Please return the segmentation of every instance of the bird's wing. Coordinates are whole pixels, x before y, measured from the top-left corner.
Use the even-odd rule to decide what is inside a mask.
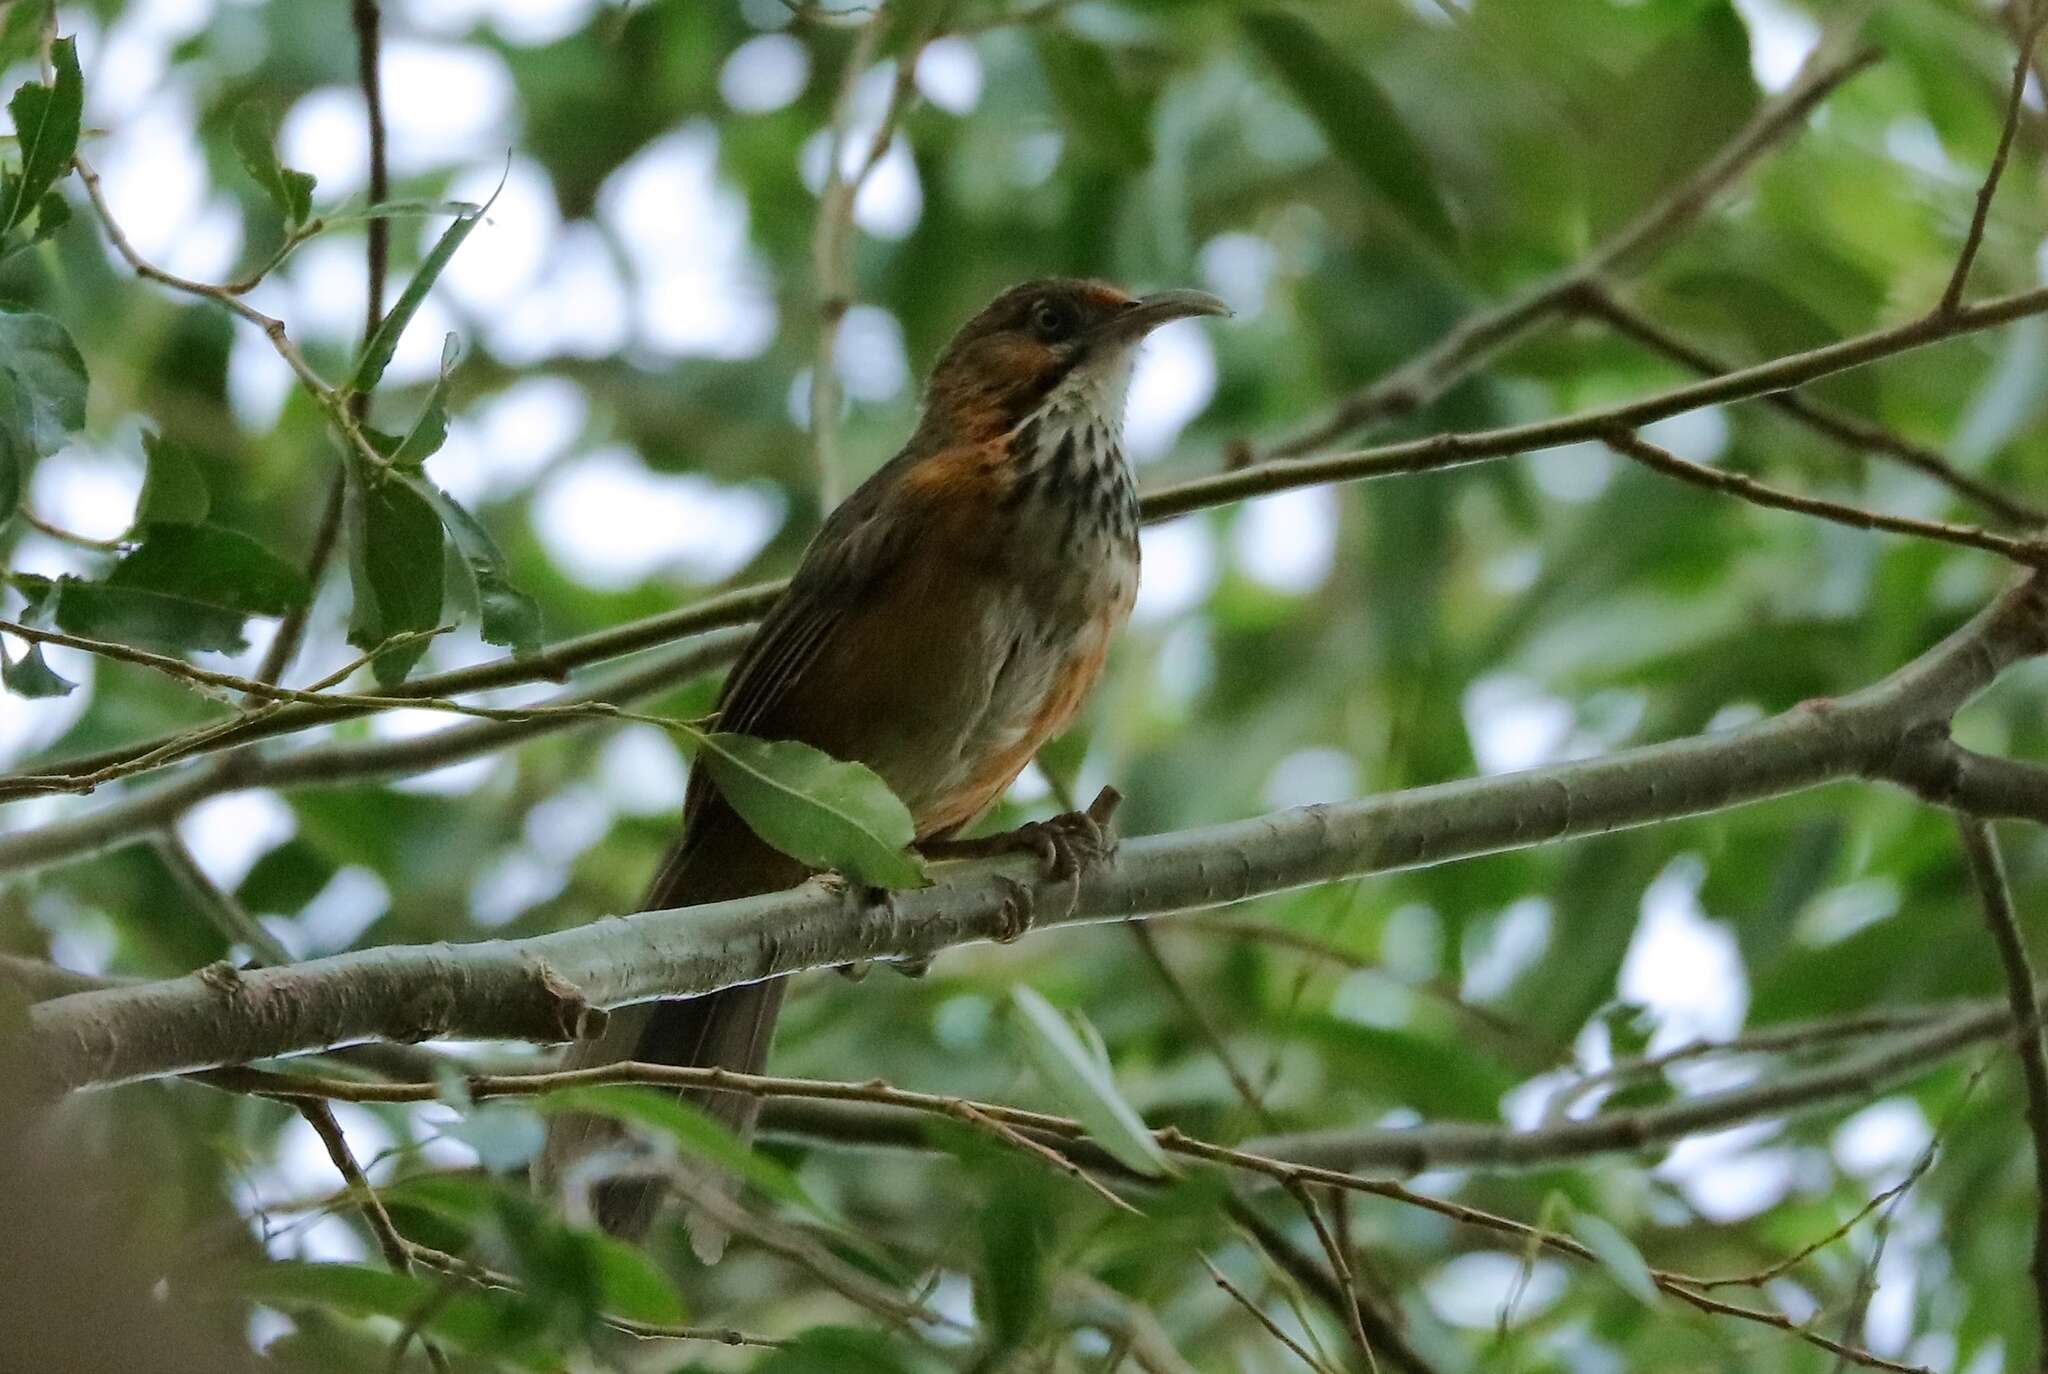
[[[847,619],[899,563],[914,533],[914,520],[905,521],[897,478],[905,465],[900,457],[870,478],[835,510],[814,539],[790,585],[769,612],[726,679],[718,701],[717,728],[727,733],[775,735],[775,713]],[[716,794],[704,769],[694,770],[684,804],[682,832],[657,873],[643,906],[651,910],[674,905],[682,895],[692,854],[711,831]]]

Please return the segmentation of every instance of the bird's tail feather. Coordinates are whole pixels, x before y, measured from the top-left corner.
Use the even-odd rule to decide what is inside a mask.
[[[778,978],[725,989],[702,997],[652,1003],[614,1012],[602,1037],[572,1047],[564,1068],[587,1068],[627,1060],[759,1072],[765,1064],[787,982]],[[581,1160],[597,1161],[601,1151],[623,1139],[617,1122],[580,1115],[554,1119],[536,1173],[537,1186],[547,1195],[569,1191],[571,1170]],[[643,1177],[600,1178],[590,1189],[590,1207],[599,1226],[617,1237],[636,1240],[646,1232],[667,1189],[663,1180]],[[745,1094],[691,1090],[682,1096],[747,1142],[759,1112],[759,1099]],[[727,1229],[704,1213],[685,1213],[693,1250],[708,1264],[720,1258],[727,1240]],[[740,1180],[730,1173],[706,1170],[702,1183],[736,1192]]]

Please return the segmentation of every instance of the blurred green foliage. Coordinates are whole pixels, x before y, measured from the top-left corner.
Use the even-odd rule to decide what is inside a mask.
[[[1790,72],[1782,46],[1852,8],[1801,0],[1378,0],[1369,4],[1124,0],[1052,5],[892,4],[878,57],[897,62],[936,24],[978,93],[913,102],[901,128],[920,200],[905,233],[857,236],[857,294],[896,321],[913,375],[986,296],[1025,277],[1065,272],[1222,290],[1241,319],[1212,331],[1214,392],[1144,482],[1216,470],[1232,444],[1295,431],[1477,310],[1562,270],[1703,163]],[[1986,555],[1816,525],[1705,495],[1578,448],[1189,516],[1148,544],[1148,577],[1175,591],[1127,633],[1080,729],[1044,760],[1060,784],[1120,786],[1127,832],[1160,831],[1695,733],[1872,682],[1980,607],[2009,574]],[[1162,935],[1164,956],[1264,1101],[1241,1103],[1207,1035],[1120,929],[949,953],[925,980],[808,978],[781,1027],[775,1069],[1072,1110],[1002,1022],[1020,982],[1099,1032],[1116,1091],[1149,1120],[1213,1138],[1419,1120],[1501,1121],[1574,1066],[1685,1038],[1683,969],[1647,1017],[1625,995],[1623,965],[1659,910],[1732,959],[1696,973],[1750,1027],[1996,993],[2001,983],[1947,819],[1892,791],[1848,784],[1734,812],[1261,901],[1237,915],[1327,943],[1360,967],[1225,933]],[[1061,1274],[1093,1274],[1151,1311],[1198,1370],[1300,1367],[1209,1280],[1207,1254],[1293,1331],[1300,1320],[1203,1173],[1144,1194],[1140,1219],[956,1123],[919,1127],[929,1150],[848,1149],[793,1129],[762,1147],[842,1228],[760,1198],[846,1265],[977,1325],[972,1336],[892,1330],[804,1270],[747,1245],[707,1272],[668,1226],[643,1259],[539,1212],[516,1181],[533,1120],[515,1105],[349,1112],[408,1235],[510,1272],[521,1294],[383,1273],[354,1223],[257,1214],[331,1189],[290,1110],[181,1084],[134,1086],[67,1104],[61,1122],[80,1159],[152,1163],[126,1214],[225,1342],[257,1302],[274,1368],[374,1369],[409,1323],[468,1368],[620,1367],[808,1371],[1115,1367],[1102,1340],[1063,1321]],[[397,483],[315,598],[301,681],[391,634],[462,614],[472,627],[423,649],[427,669],[481,658],[475,603],[495,644],[554,640],[666,610],[711,590],[674,561],[622,586],[587,583],[545,533],[538,495],[596,450],[624,448],[656,474],[774,495],[784,518],[732,582],[785,574],[820,518],[809,436],[791,404],[816,346],[806,151],[826,128],[861,19],[765,0],[597,4],[553,37],[393,5],[386,40],[462,49],[505,77],[503,129],[438,165],[400,157],[393,198],[443,204],[530,160],[568,226],[593,227],[632,299],[646,291],[605,197],[619,171],[676,130],[709,131],[744,274],[776,312],[765,346],[732,359],[652,346],[501,356],[491,318],[436,290],[462,347],[447,371],[380,387],[369,417],[378,439],[466,425],[536,378],[581,398],[577,432],[542,464],[442,510],[445,451]],[[67,549],[17,519],[0,526],[14,597],[83,630],[174,651],[226,649],[309,594],[298,573],[342,457],[308,398],[251,406],[230,371],[284,365],[220,307],[132,279],[79,195],[24,138],[0,154],[0,370],[0,517],[109,453],[141,490],[130,553]],[[1379,1198],[1352,1205],[1364,1281],[1435,1370],[1826,1370],[1832,1357],[1789,1336],[1645,1298],[1640,1262],[1696,1274],[1755,1271],[1827,1235],[1912,1166],[1913,1148],[1867,1165],[1833,1112],[1728,1145],[1747,1165],[1642,1159],[1423,1180],[1423,1189],[1579,1235],[1602,1263],[1534,1271],[1508,1319],[1495,1323],[1524,1259],[1512,1242]],[[2013,47],[1995,7],[1964,0],[1889,0],[1862,28],[1884,56],[1621,289],[1644,314],[1731,364],[1755,361],[1908,318],[1940,297],[1995,144]],[[587,729],[551,734],[435,790],[371,782],[285,793],[282,830],[230,885],[297,950],[533,934],[631,908],[675,825],[667,738]],[[1894,1102],[1943,1130],[1943,1149],[1890,1220],[1865,1342],[1934,1370],[2035,1368],[2040,1349],[2025,1279],[2034,1191],[2009,1055],[1966,1097],[1970,1059],[1923,1076]],[[347,207],[279,161],[267,134],[278,113],[357,80],[347,3],[225,4],[163,48],[214,197],[242,226],[232,277],[268,263],[296,226]],[[1811,394],[1933,448],[2022,502],[2048,487],[2042,326],[2029,321],[1830,379]],[[231,953],[149,846],[138,843],[0,885],[0,950],[163,977]],[[1540,328],[1388,437],[1506,424],[1636,395],[1691,375],[1593,322]],[[5,666],[25,764],[119,745],[212,717],[188,690],[131,665],[16,653]],[[1680,450],[1855,505],[1981,522],[1946,489],[1749,403],[1659,431]],[[2039,281],[2048,124],[2028,105],[1973,281],[1981,294]],[[1876,1232],[1870,1220],[1746,1301],[1838,1335],[1851,1323]],[[2048,746],[2048,674],[2014,670],[1958,726],[1972,746],[2037,759]],[[883,463],[915,419],[915,387],[854,399],[840,422],[853,479]],[[599,1312],[800,1337],[777,1350],[630,1345],[596,1325]],[[304,292],[264,296],[326,377],[377,381],[354,332],[304,318]],[[767,33],[797,45],[805,74],[787,101],[735,109],[733,64]],[[95,59],[134,17],[120,0],[58,7],[59,31],[86,30],[84,149],[93,151]],[[2048,894],[2048,846],[2016,829],[2008,853],[2030,933]],[[447,214],[395,222],[392,298],[448,231]],[[33,82],[37,3],[17,0],[0,23],[0,61]],[[1738,1079],[1658,1074],[1603,1103],[1634,1107]],[[1255,1205],[1306,1254],[1317,1242],[1290,1200]],[[699,681],[650,709],[702,715],[712,687]],[[13,827],[103,800],[11,804]],[[317,242],[360,249],[364,222],[341,214]],[[1309,1304],[1316,1340],[1343,1360],[1344,1328]],[[361,1260],[346,1269],[262,1260],[270,1254]],[[1026,791],[995,822],[1046,812]]]

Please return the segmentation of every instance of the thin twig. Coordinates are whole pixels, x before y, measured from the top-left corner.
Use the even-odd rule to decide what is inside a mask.
[[[2030,505],[1957,468],[1938,451],[1900,436],[1888,429],[1791,391],[1763,395],[1762,401],[1848,448],[1886,456],[1944,485],[2012,525],[2037,526],[2048,522],[2048,512]],[[1578,313],[1604,322],[1617,332],[1707,377],[1721,376],[1732,370],[1730,366],[1650,319],[1646,314],[1626,304],[1601,283],[1587,283],[1571,304]]]
[[[631,711],[603,702],[515,707],[488,707],[439,698],[337,692],[315,688],[288,688],[242,676],[199,667],[179,659],[111,641],[96,640],[0,618],[0,630],[34,642],[59,645],[148,668],[191,685],[218,688],[265,701],[340,706],[366,711],[413,709],[446,713],[505,723],[524,723],[556,717],[610,720],[651,724],[685,734],[700,733],[700,724]],[[430,630],[403,632],[370,650],[369,657],[379,656],[403,643],[413,643],[445,632],[445,626]],[[359,659],[342,672],[344,676],[362,663]]]
[[[313,540],[303,565],[309,595],[304,603],[288,611],[280,621],[255,675],[256,681],[273,685],[279,683],[301,646],[322,576],[338,543],[346,497],[346,475],[338,468],[331,478]]]
[[[1235,1060],[1220,1030],[1208,1017],[1160,951],[1151,924],[1142,920],[1127,923],[1127,928],[1144,956],[1184,1015],[1207,1044],[1242,1101],[1265,1130],[1274,1129],[1275,1123],[1258,1090]]]
[[[1876,62],[1880,54],[1868,48],[1838,58],[1824,42],[1791,87],[1763,107],[1714,156],[1578,262],[1512,300],[1467,316],[1435,345],[1402,366],[1342,399],[1327,419],[1267,449],[1259,456],[1266,460],[1297,458],[1323,448],[1362,426],[1419,410],[1521,337],[1560,314],[1580,286],[1632,267],[1694,222],[1756,160],[1802,126],[1805,116],[1844,82]]]
[[[167,867],[229,943],[245,944],[259,963],[278,965],[291,962],[292,953],[235,898],[210,879],[174,828],[167,827],[156,835],[156,846]]]
[[[1626,427],[1616,427],[1603,436],[1604,442],[1617,452],[1669,477],[1761,506],[1794,512],[1863,530],[1876,530],[1916,537],[1998,554],[2026,567],[2048,567],[2048,543],[2037,537],[2014,537],[1976,527],[1886,514],[1776,488],[1743,474],[1690,462],[1648,441]]]
[[[605,1326],[641,1340],[688,1340],[747,1347],[782,1348],[791,1343],[785,1340],[744,1332],[736,1329],[649,1322],[601,1312],[596,1319]],[[416,1242],[406,1241],[408,1256],[424,1267],[459,1277],[482,1287],[516,1293],[525,1292],[524,1286],[515,1278],[475,1262]]]
[[[1309,1368],[1321,1374],[1337,1374],[1323,1361],[1319,1359],[1288,1334],[1253,1300],[1231,1281],[1207,1255],[1203,1254],[1200,1258],[1215,1284],[1247,1312],[1270,1334]]]
[[[2030,1267],[2042,1340],[2048,1342],[2048,1053],[2031,962],[2013,905],[2011,890],[1993,830],[1981,819],[1958,815],[1957,822],[1964,849],[2005,974],[2018,1042],[2018,1053],[2026,1091],[2028,1123],[2032,1142],[2037,1184],[2034,1251]]]
[[[96,552],[110,553],[122,551],[130,546],[130,541],[122,539],[99,539],[66,529],[40,517],[23,502],[15,512],[25,524],[52,539]]]
[[[828,161],[812,243],[812,264],[819,322],[813,360],[809,404],[821,508],[828,510],[837,504],[846,484],[838,447],[840,392],[835,347],[841,323],[856,298],[851,259],[854,205],[860,190],[888,148],[915,87],[915,69],[922,41],[910,43],[897,58],[897,69],[885,109],[858,167],[848,177],[843,166],[852,139],[856,92],[894,15],[887,6],[878,6],[857,32],[843,71],[833,108],[827,145]]]
[[[2048,5],[2035,0],[2034,13],[2022,32],[2009,85],[2000,135],[1990,166],[1977,192],[1971,219],[1958,259],[1934,314],[1942,317],[1958,310],[1973,265],[1984,238],[1990,207],[2005,169],[2021,115],[2023,95],[2031,67],[2032,55],[2048,16]]]
[[[592,1069],[519,1076],[472,1076],[466,1084],[473,1099],[529,1096],[561,1087],[624,1083],[703,1089],[761,1097],[780,1096],[877,1103],[961,1120],[963,1099],[896,1088],[876,1079],[864,1083],[832,1082],[740,1073],[724,1070],[626,1062]],[[1575,1239],[1394,1183],[1196,1139],[1171,1126],[1152,1132],[1154,1141],[1166,1152],[1266,1177],[1284,1187],[1313,1185],[1376,1196],[1435,1213],[1460,1224],[1503,1235],[1585,1263],[1599,1263],[1593,1252]],[[392,1102],[436,1100],[442,1089],[435,1083],[374,1083],[231,1068],[209,1076],[208,1086],[290,1101],[309,1096],[341,1101]],[[1809,1331],[1777,1313],[1742,1307],[1707,1295],[1696,1277],[1653,1268],[1650,1276],[1661,1291],[1703,1311],[1768,1325],[1870,1367],[1899,1371],[1916,1370]],[[1084,1141],[1087,1131],[1074,1119],[986,1102],[972,1102],[973,1111],[993,1121],[1054,1140]]]
[[[1373,1346],[1366,1333],[1356,1289],[1356,1280],[1343,1247],[1327,1226],[1315,1195],[1307,1186],[1296,1183],[1288,1187],[1309,1220],[1343,1292],[1342,1313],[1350,1336],[1372,1374],[1378,1374],[1379,1367]],[[1342,1207],[1342,1194],[1337,1194],[1337,1205]]]

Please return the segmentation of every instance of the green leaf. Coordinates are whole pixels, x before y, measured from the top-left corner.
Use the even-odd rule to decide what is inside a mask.
[[[488,201],[485,206],[459,214],[442,234],[398,299],[380,321],[365,343],[362,354],[349,386],[354,392],[367,393],[377,385],[394,353],[400,337],[442,271],[489,207]]]
[[[1244,16],[1245,30],[1306,113],[1320,127],[1334,155],[1426,239],[1448,252],[1456,247],[1458,232],[1442,199],[1427,155],[1383,91],[1364,70],[1328,45],[1311,26],[1291,14],[1268,12]]]
[[[572,1113],[595,1115],[647,1128],[672,1140],[683,1153],[709,1161],[738,1176],[768,1196],[802,1208],[827,1221],[838,1220],[804,1189],[794,1174],[775,1161],[752,1150],[722,1124],[672,1093],[636,1085],[600,1085],[553,1090],[533,1103],[545,1115]]]
[[[47,698],[68,695],[77,684],[63,678],[48,667],[39,644],[30,644],[20,659],[11,659],[0,646],[0,682],[8,691],[25,698]]]
[[[1092,1137],[1122,1163],[1140,1174],[1155,1177],[1170,1172],[1169,1161],[1140,1116],[1122,1097],[1107,1069],[1072,1022],[1031,988],[1020,985],[1012,989],[1011,998],[1023,1048],[1044,1081],[1084,1125]]]
[[[608,1235],[593,1232],[584,1237],[591,1249],[595,1264],[599,1301],[605,1311],[632,1319],[656,1323],[682,1323],[687,1315],[676,1289],[642,1250]]]
[[[813,867],[840,872],[862,884],[893,889],[927,886],[923,862],[907,848],[915,837],[915,821],[879,776],[862,764],[837,760],[820,751],[793,741],[768,741],[727,733],[697,735],[698,758],[728,802],[763,841]]]
[[[142,439],[146,462],[145,478],[137,504],[134,526],[138,530],[151,525],[199,524],[205,520],[210,507],[210,495],[197,463],[185,446],[153,432],[145,432]]]
[[[1646,1305],[1657,1304],[1659,1292],[1649,1268],[1639,1251],[1629,1238],[1605,1218],[1595,1214],[1568,1208],[1569,1232],[1589,1249],[1622,1287]]]
[[[38,57],[45,24],[52,11],[52,0],[18,0],[6,8],[4,19],[0,19],[0,70]]]
[[[21,167],[17,178],[11,183],[6,203],[0,206],[0,235],[25,222],[46,193],[68,169],[76,151],[82,111],[82,85],[74,38],[59,38],[51,45],[50,60],[55,73],[53,86],[31,83],[19,87],[8,106],[20,145]]]
[[[405,435],[397,438],[386,455],[396,466],[417,468],[445,443],[448,426],[448,413],[446,399],[453,367],[459,352],[458,336],[451,332],[445,338],[438,378],[419,417]]]
[[[29,243],[38,243],[48,240],[68,224],[72,216],[71,207],[61,192],[53,189],[44,193],[37,205],[35,227],[29,239]]]
[[[324,225],[332,227],[383,219],[453,215],[477,215],[484,208],[475,202],[425,198],[407,198],[379,202],[361,207],[329,211],[320,216]]]
[[[534,1338],[533,1323],[521,1317],[533,1304],[503,1292],[484,1294],[460,1285],[450,1288],[424,1274],[403,1274],[366,1264],[282,1262],[265,1265],[238,1276],[236,1288],[246,1298],[280,1308],[314,1306],[354,1316],[378,1316],[405,1323],[424,1316],[424,1333],[465,1351],[502,1355],[529,1367],[548,1358]]]
[[[479,522],[449,496],[422,475],[401,472],[394,477],[417,493],[436,513],[475,581],[480,611],[482,637],[489,643],[511,646],[518,654],[538,650],[542,638],[538,604],[511,584],[499,549]]]
[[[1101,164],[1128,172],[1140,170],[1152,161],[1153,149],[1144,106],[1124,90],[1108,54],[1096,45],[1056,29],[1041,29],[1032,36],[1039,67],[1075,145]]]
[[[780,1349],[752,1368],[752,1374],[909,1374],[910,1367],[892,1352],[889,1337],[880,1332],[838,1327],[814,1327],[801,1333],[789,1346]]]
[[[1338,1072],[1367,1091],[1384,1095],[1418,1110],[1423,1116],[1498,1121],[1500,1097],[1514,1085],[1515,1077],[1470,1044],[1447,1044],[1408,1032],[1365,1025],[1326,1016],[1303,1016],[1292,1024],[1296,1033],[1320,1046]]]
[[[231,609],[250,615],[283,616],[308,604],[311,588],[302,570],[250,536],[213,524],[171,524],[144,526],[142,543],[118,562],[105,579],[107,585],[141,588]]]
[[[55,622],[61,629],[84,637],[113,641],[173,654],[195,651],[240,652],[248,647],[241,630],[246,617],[239,611],[145,588],[84,581],[69,577],[58,580],[55,591]]]
[[[432,506],[408,484],[354,460],[350,461],[346,514],[350,574],[353,598],[348,642],[361,649],[373,649],[399,633],[432,629],[440,622],[445,586],[442,522]],[[379,655],[372,668],[378,682],[387,687],[400,682],[428,649],[426,640]]]
[[[1042,1325],[1051,1289],[1051,1265],[1055,1226],[1051,1201],[1043,1174],[1011,1172],[988,1190],[978,1230],[982,1262],[975,1277],[974,1304],[976,1315],[988,1330],[995,1351],[1015,1350],[1027,1344]]]
[[[1583,156],[1588,160],[1594,230],[1600,234],[1619,226],[1704,164],[1752,114],[1761,98],[1751,72],[1748,29],[1727,0],[1708,0],[1666,39],[1652,49],[1604,96],[1607,111]]]
[[[256,105],[245,105],[234,117],[231,134],[234,148],[245,169],[270,198],[289,226],[296,227],[306,222],[311,216],[311,196],[317,181],[312,175],[285,168],[276,153],[270,121]]]
[[[20,502],[22,485],[33,459],[55,452],[84,423],[87,380],[83,359],[62,326],[47,316],[0,311],[0,524],[11,518]]]

